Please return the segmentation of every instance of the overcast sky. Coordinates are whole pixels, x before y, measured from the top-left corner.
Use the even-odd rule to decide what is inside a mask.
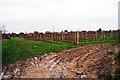
[[[16,33],[23,32],[27,32],[40,31],[38,32],[52,31],[53,29],[53,24],[55,27],[55,31],[61,31],[66,29],[69,31],[73,31],[80,30],[78,31],[85,30],[97,30],[100,28],[102,28],[104,30],[117,30],[118,28],[118,1],[120,0],[0,0],[0,24],[6,24],[6,28],[8,32],[18,32]]]

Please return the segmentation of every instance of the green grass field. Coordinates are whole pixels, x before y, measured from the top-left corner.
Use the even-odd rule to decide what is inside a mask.
[[[49,43],[38,41],[21,40],[15,39],[17,38],[12,38],[11,40],[7,40],[2,43],[2,58],[3,66],[5,66],[9,64],[13,63],[17,61],[24,60],[31,57],[38,55],[40,55],[47,54],[53,52],[51,53],[56,53],[62,51],[62,50],[72,48],[76,46],[72,45],[69,45],[65,44],[61,45],[63,44],[55,44]]]

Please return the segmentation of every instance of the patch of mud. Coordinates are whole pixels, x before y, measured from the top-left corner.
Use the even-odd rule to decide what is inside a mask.
[[[111,45],[108,43],[104,43],[99,44],[94,44],[86,46],[75,48],[67,50],[65,50],[62,52],[58,53],[54,53],[46,54],[41,56],[37,56],[29,59],[25,61],[17,62],[15,64],[11,64],[8,66],[3,68],[3,72],[1,75],[2,78],[97,78],[98,74],[103,73],[105,73],[108,69],[109,71],[109,66],[107,61],[108,61],[114,56],[109,55],[109,51],[116,52],[118,52],[120,44],[115,45]]]

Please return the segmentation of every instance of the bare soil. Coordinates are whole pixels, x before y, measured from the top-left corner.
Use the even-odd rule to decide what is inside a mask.
[[[10,39],[2,39],[2,41],[5,41]]]
[[[112,45],[111,45],[108,43],[102,43],[98,44],[94,44],[81,47],[69,49],[70,50],[65,50],[59,53],[54,53],[46,54],[41,56],[37,56],[29,59],[25,61],[20,61],[3,68],[3,72],[1,76],[1,77],[6,78],[97,78],[99,74],[101,74],[105,73],[109,70],[113,71],[113,68],[117,67],[117,65],[113,65],[115,66],[111,68],[109,63],[114,57],[114,55],[110,55],[109,52],[118,52],[120,49],[120,44]],[[114,64],[114,60],[112,63]]]

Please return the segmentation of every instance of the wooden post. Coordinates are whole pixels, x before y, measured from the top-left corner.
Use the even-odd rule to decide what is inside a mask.
[[[83,32],[81,32],[82,38],[81,38],[83,42]]]
[[[41,40],[41,34],[39,34],[39,40]]]
[[[53,38],[53,32],[52,35],[52,44],[54,39]]]
[[[104,30],[104,38],[106,38],[106,32]]]
[[[102,30],[101,33],[101,39],[103,38],[103,34],[102,36],[103,32]]]
[[[113,39],[113,31],[111,31],[110,34],[111,39]]]
[[[87,32],[85,32],[86,34],[85,38],[86,36],[86,43],[87,41]]]
[[[98,35],[97,30],[96,32],[96,41],[98,37]]]
[[[74,38],[74,44],[76,44],[76,33],[75,31]]]
[[[104,39],[104,30],[102,33],[102,39]]]
[[[88,40],[90,43],[90,31],[88,31]]]
[[[79,31],[77,31],[77,44],[79,44]]]
[[[64,33],[62,31],[62,45],[64,41]]]

